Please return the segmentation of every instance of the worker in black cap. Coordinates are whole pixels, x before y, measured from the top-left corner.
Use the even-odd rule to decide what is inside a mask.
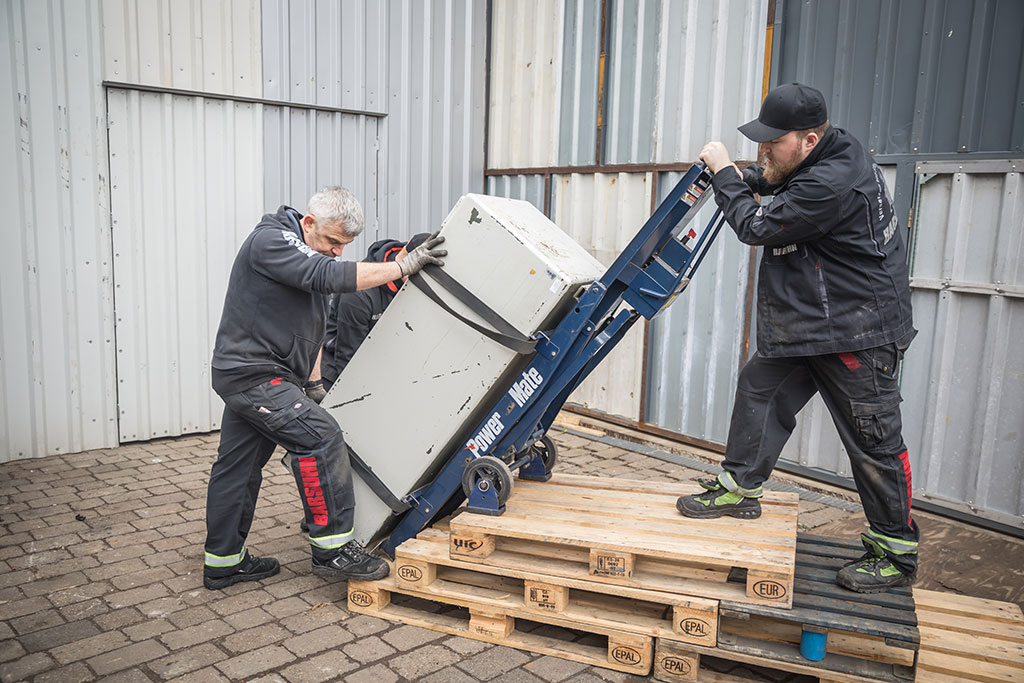
[[[761,513],[762,484],[770,475],[795,425],[795,414],[819,392],[832,416],[849,457],[869,528],[862,536],[867,554],[839,570],[836,581],[854,591],[871,593],[914,583],[920,530],[911,517],[911,471],[902,431],[897,366],[914,335],[906,248],[882,173],[862,145],[846,131],[830,125],[822,93],[811,87],[794,83],[776,87],[765,98],[758,118],[738,128],[746,137],[758,143],[759,164],[740,171],[721,142],[708,142],[699,155],[714,174],[715,199],[741,242],[763,247],[757,295],[757,351],[740,372],[722,471],[716,479],[699,481],[705,492],[680,498],[676,506],[684,516],[757,518]],[[767,206],[760,205],[754,194],[775,196]]]

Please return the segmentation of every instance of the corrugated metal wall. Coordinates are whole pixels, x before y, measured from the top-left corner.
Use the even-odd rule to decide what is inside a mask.
[[[117,443],[112,267],[108,211],[107,154],[101,80],[100,11],[94,3],[23,1],[0,5],[0,91],[5,99],[0,115],[0,143],[5,161],[0,169],[0,199],[8,214],[0,229],[4,246],[0,261],[0,461],[111,446]]]
[[[905,358],[902,380],[905,439],[916,454],[915,485],[926,494],[964,503],[979,510],[1013,515],[1019,524],[1024,512],[1024,360],[1017,350],[1018,341],[1024,338],[1024,161],[935,162],[917,164],[919,194],[911,276],[915,325],[921,332]]]
[[[383,124],[379,154],[381,159],[380,198],[380,236],[404,237],[437,230],[457,200],[465,193],[482,191],[484,184],[484,126],[486,102],[486,4],[479,2],[392,0],[388,5],[388,115]]]
[[[757,113],[763,70],[767,2],[677,2],[670,0],[635,2],[608,0],[603,18],[601,2],[566,1],[541,5],[515,0],[495,0],[493,5],[488,134],[488,193],[530,200],[605,263],[610,263],[651,213],[655,173],[662,197],[679,177],[678,168],[694,159],[708,139],[724,140],[736,158],[752,158],[756,149],[734,130]],[[694,425],[698,434],[717,433],[723,418],[707,403],[708,391],[726,393],[737,372],[742,341],[725,336],[743,328],[743,300],[748,251],[735,244],[726,245],[717,263],[705,262],[697,278],[708,286],[704,291],[693,288],[649,327],[647,394],[644,398],[644,326],[639,324],[570,399],[589,408],[674,429]],[[731,314],[717,321],[708,316],[714,303],[737,293],[739,299],[729,299]],[[680,355],[680,342],[694,348],[702,364],[697,381],[693,363]],[[703,296],[695,311],[685,301],[697,291]],[[624,173],[620,165],[636,165],[635,172]],[[646,415],[640,415],[646,397]]]
[[[260,0],[148,0],[141,2],[119,0],[102,0],[103,71],[105,80],[170,88],[254,97],[262,96],[260,31],[261,17]]]
[[[263,212],[263,106],[202,97],[204,93],[242,97],[261,97],[261,8],[258,0],[179,3],[165,0],[147,3],[103,2],[104,80],[127,84],[124,89],[107,89],[107,111],[111,177],[110,198],[114,264],[119,432],[121,442],[215,429],[219,426],[222,405],[210,387],[210,358],[230,268],[239,245]],[[194,96],[139,92],[133,85],[196,91]]]
[[[210,358],[231,267],[238,247],[262,213],[262,106],[253,104],[112,89],[107,92],[111,183],[110,194],[114,255],[115,306],[117,327],[119,429],[121,441],[133,441],[191,432],[209,431],[219,426],[223,405],[211,389]]]
[[[1023,151],[1024,143],[1024,50],[1021,39],[1024,22],[1024,3],[1014,0],[838,0],[827,2],[781,2],[774,83],[797,81],[813,85],[825,92],[833,122],[851,131],[875,154],[1001,151]]]
[[[553,178],[552,220],[607,267],[611,264],[651,214],[652,174],[621,173],[615,174],[594,173],[557,176]],[[640,418],[643,376],[644,325],[641,319],[626,335],[594,371],[569,397],[569,401],[593,409],[636,420]]]
[[[745,305],[750,271],[749,248],[739,242],[728,226],[724,225],[712,250],[700,267],[693,281],[668,310],[662,312],[652,320],[649,348],[647,415],[645,421],[702,440],[724,443],[727,436],[732,401],[744,348]],[[683,174],[677,172],[661,174],[658,184],[659,200],[669,194]],[[706,226],[717,207],[713,202],[707,202],[694,219],[694,226]]]

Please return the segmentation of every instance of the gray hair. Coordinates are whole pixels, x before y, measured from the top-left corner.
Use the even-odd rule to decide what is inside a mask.
[[[364,230],[364,217],[362,209],[356,197],[348,190],[339,186],[328,186],[321,189],[309,200],[307,213],[313,215],[317,220],[329,225],[336,224],[341,225],[343,232],[350,237],[357,237]]]

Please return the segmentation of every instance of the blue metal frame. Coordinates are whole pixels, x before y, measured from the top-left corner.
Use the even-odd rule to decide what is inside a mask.
[[[402,499],[410,507],[381,547],[393,558],[396,547],[428,526],[441,509],[463,501],[462,476],[468,462],[485,455],[496,456],[528,478],[545,478],[546,468],[530,447],[545,434],[570,394],[607,355],[641,316],[650,319],[666,306],[685,288],[722,227],[718,210],[699,236],[695,230],[683,230],[710,195],[711,172],[697,163],[682,178],[599,281],[592,283],[579,297],[578,302],[552,331],[538,333],[535,356],[471,433],[465,446],[453,455],[432,482]],[[469,508],[492,515],[502,511],[492,487],[485,492],[472,491]]]

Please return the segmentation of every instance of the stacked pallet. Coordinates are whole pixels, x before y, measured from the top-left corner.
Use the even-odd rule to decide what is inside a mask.
[[[681,517],[675,509],[677,486],[646,482],[558,475],[544,483],[518,481],[503,516],[492,517],[464,512],[400,545],[389,578],[375,582],[349,582],[349,609],[427,628],[640,675],[652,673],[657,680],[725,683],[740,680],[709,669],[717,659],[813,676],[823,681],[904,683],[916,680],[982,680],[991,683],[1023,680],[1024,624],[1019,609],[918,591],[919,611],[909,588],[872,595],[854,594],[834,585],[835,569],[861,554],[860,544],[796,533],[797,495],[768,492],[759,520],[693,520]],[[805,633],[828,634],[824,658],[814,663],[800,656],[800,642]],[[966,666],[980,656],[985,666]],[[395,604],[391,595],[409,596]]]
[[[690,520],[679,515],[674,504],[681,490],[675,485],[556,474],[548,483],[518,481],[501,517],[462,513],[451,520],[450,527],[429,529],[399,547],[390,577],[379,582],[349,583],[350,609],[442,631],[632,673],[649,674],[654,662],[655,639],[710,648],[718,643],[719,601],[756,606],[792,605],[798,498],[795,494],[769,493],[762,502],[764,511],[759,520]],[[417,606],[392,604],[392,592],[418,598]],[[589,637],[568,640],[557,629],[585,632]],[[440,609],[442,605],[459,607],[458,611]]]

